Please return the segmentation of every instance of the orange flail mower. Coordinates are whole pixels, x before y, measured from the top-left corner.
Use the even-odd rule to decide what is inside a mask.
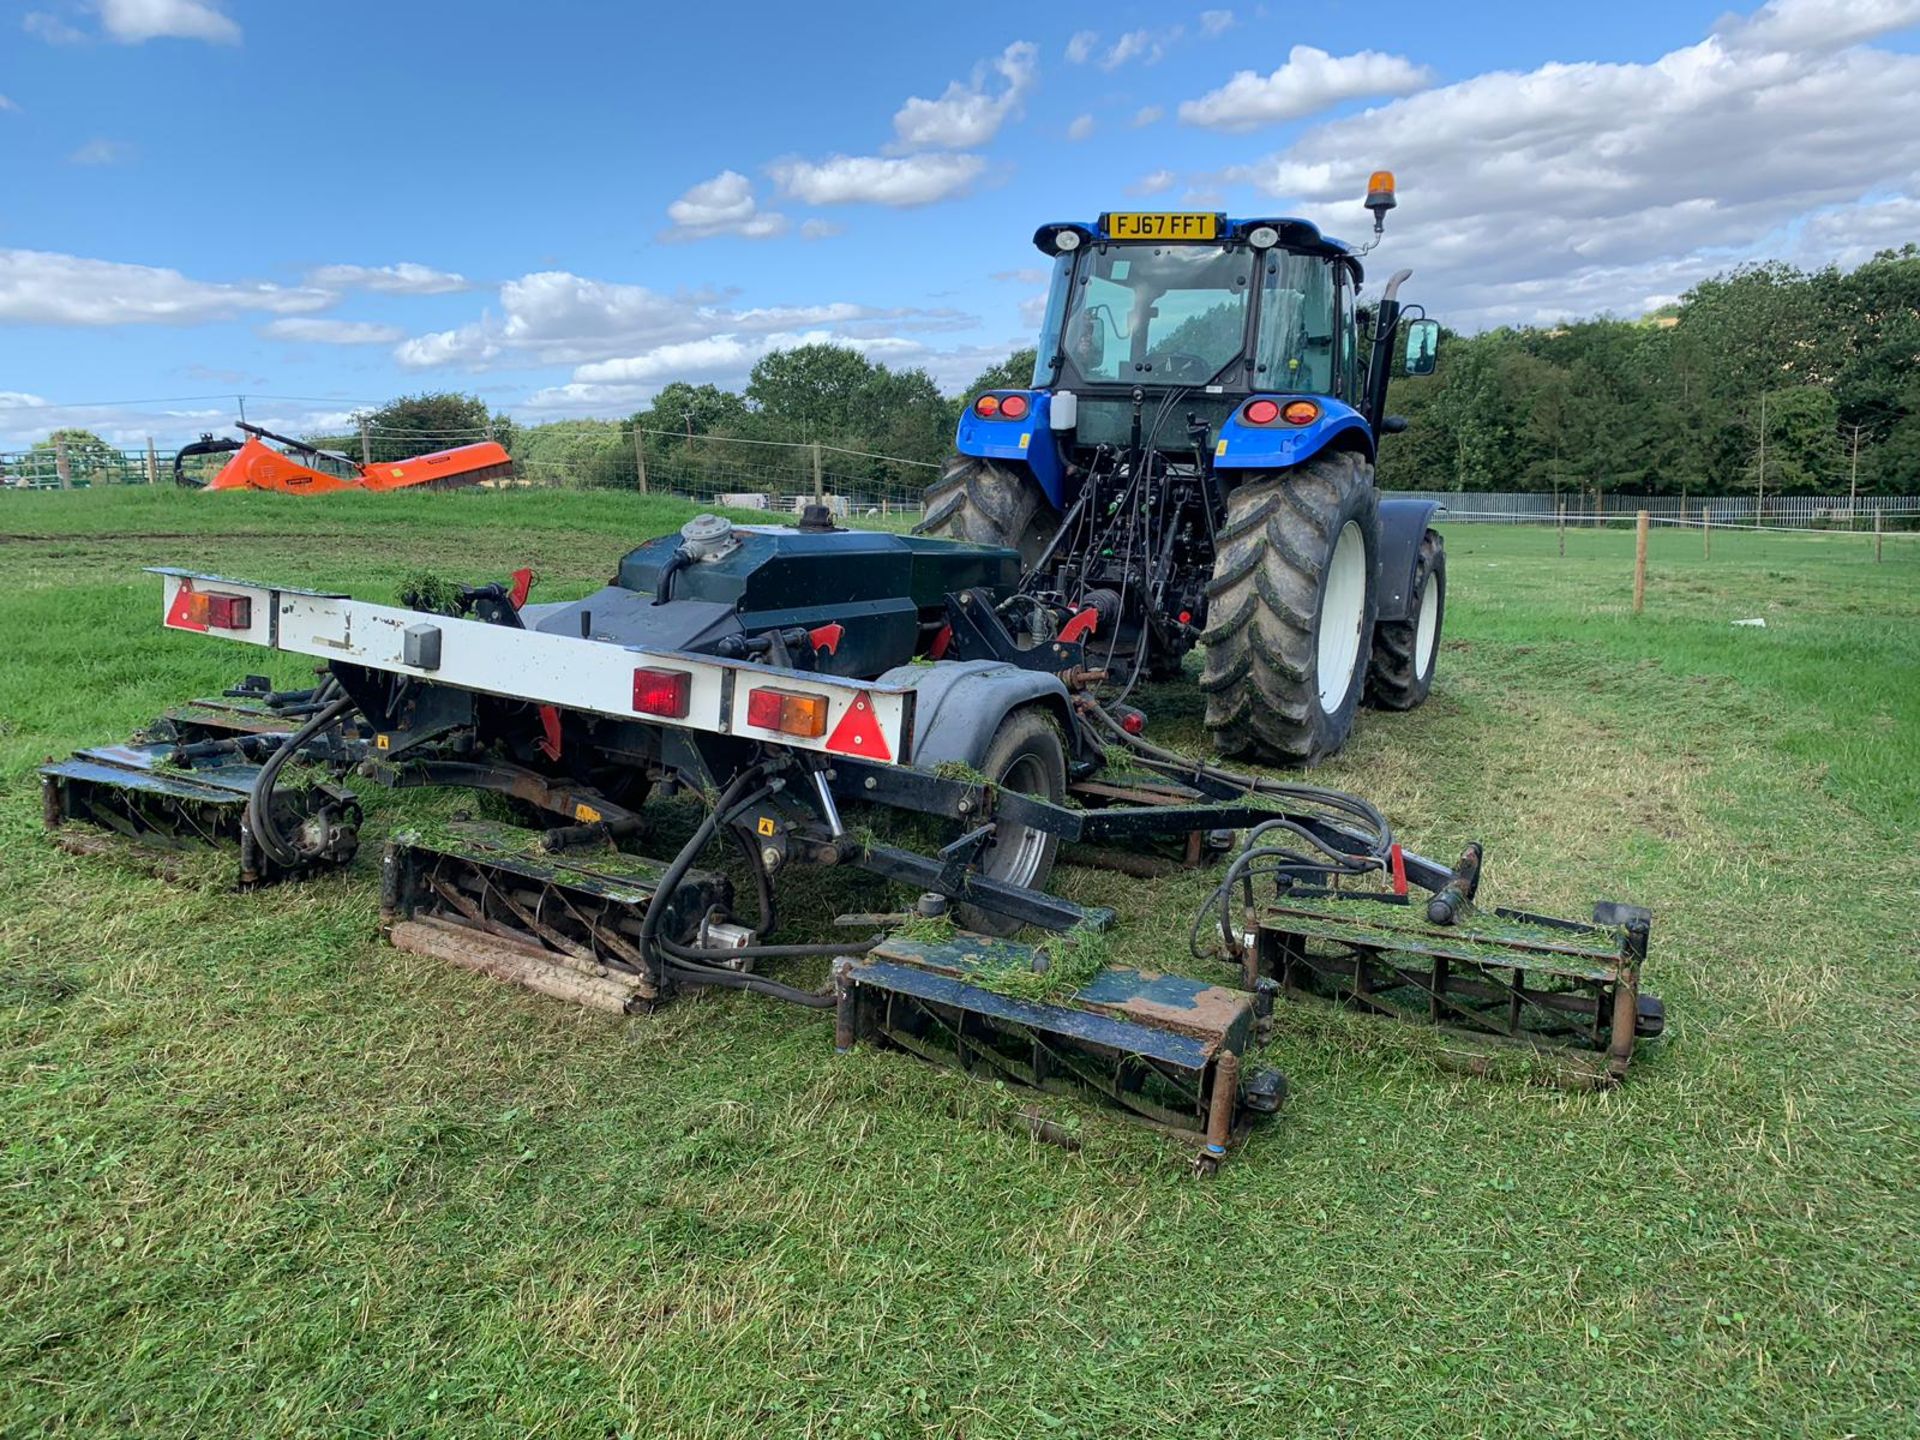
[[[423,487],[454,488],[512,476],[512,463],[506,449],[491,440],[393,462],[362,464],[339,452],[329,451],[242,422],[236,427],[248,434],[244,442],[203,435],[200,440],[182,448],[175,457],[174,474],[177,485],[212,490],[250,490],[313,494],[345,491],[382,492]],[[182,463],[195,455],[229,453],[233,456],[209,482],[187,476]],[[302,460],[265,443],[269,440],[290,448]]]

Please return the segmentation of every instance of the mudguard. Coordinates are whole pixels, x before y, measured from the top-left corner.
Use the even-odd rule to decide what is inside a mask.
[[[1409,618],[1408,603],[1412,592],[1421,541],[1441,507],[1437,502],[1410,498],[1382,499],[1378,506],[1378,538],[1376,549],[1378,610],[1376,619],[1381,622],[1401,621]]]
[[[1051,397],[1049,391],[992,391],[995,395],[1019,394],[1030,400],[1030,412],[1018,421],[979,416],[970,402],[962,411],[956,434],[956,450],[963,455],[1006,461],[1023,462],[1038,481],[1050,504],[1057,510],[1064,504],[1065,471],[1050,421]]]
[[[1372,431],[1358,411],[1340,401],[1326,396],[1275,393],[1248,397],[1248,403],[1264,398],[1282,406],[1293,400],[1306,399],[1320,406],[1320,417],[1309,426],[1278,425],[1254,426],[1242,422],[1244,403],[1221,425],[1216,439],[1214,465],[1220,471],[1281,469],[1299,465],[1341,437],[1354,437],[1371,462],[1375,452]]]
[[[1073,731],[1067,691],[1059,677],[1048,672],[1023,669],[1002,661],[978,660],[895,667],[878,677],[878,684],[911,687],[915,692],[911,754],[913,764],[922,769],[952,762],[978,769],[1002,721],[1014,709],[1031,704],[1043,704],[1069,737]]]

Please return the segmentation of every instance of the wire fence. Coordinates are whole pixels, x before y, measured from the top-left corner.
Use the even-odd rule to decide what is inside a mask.
[[[516,444],[515,479],[490,484],[591,489],[625,489],[735,508],[788,513],[821,502],[841,516],[887,517],[920,515],[924,491],[942,467],[936,462],[836,444],[693,434],[591,422],[574,430],[548,426],[522,433]],[[1526,524],[1595,527],[1631,522],[1642,509],[1659,525],[1778,531],[1920,531],[1920,495],[1716,495],[1549,492],[1389,491],[1390,496],[1431,500],[1444,506],[1448,523]],[[11,492],[170,482],[175,452],[86,445],[61,455],[53,446],[0,454],[0,486]],[[496,438],[490,430],[367,433],[375,444],[407,440],[415,454]],[[353,456],[360,452],[361,434],[320,442]]]

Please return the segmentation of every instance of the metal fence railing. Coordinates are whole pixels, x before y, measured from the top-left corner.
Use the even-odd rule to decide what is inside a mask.
[[[842,515],[891,517],[919,515],[923,490],[940,469],[936,463],[829,445],[641,432],[649,439],[636,447],[627,436],[593,454],[516,458],[517,483],[564,488],[625,488],[737,508],[790,512],[817,498]],[[1644,509],[1655,523],[1790,530],[1803,529],[1920,529],[1920,495],[1647,495],[1532,492],[1388,491],[1388,495],[1431,500],[1445,506],[1448,523],[1604,525],[1631,519]],[[0,453],[0,488],[18,491],[171,482],[174,451],[82,446],[60,457],[52,447]],[[438,444],[463,444],[470,436],[435,437]]]

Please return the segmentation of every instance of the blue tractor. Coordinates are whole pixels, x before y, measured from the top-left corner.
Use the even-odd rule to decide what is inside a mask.
[[[921,533],[1015,548],[1023,561],[1021,589],[1001,606],[1007,619],[1040,643],[1072,627],[1119,685],[1180,675],[1186,653],[1200,646],[1207,726],[1220,752],[1308,766],[1343,746],[1361,701],[1402,711],[1421,704],[1431,689],[1445,605],[1445,554],[1431,502],[1381,499],[1373,483],[1377,438],[1405,427],[1383,410],[1402,335],[1407,374],[1433,372],[1439,325],[1405,312],[1397,293],[1409,272],[1395,274],[1374,306],[1361,303],[1363,254],[1301,219],[1109,212],[1094,223],[1045,224],[1033,238],[1054,264],[1032,386],[971,396],[959,424],[955,454],[927,494]],[[1377,172],[1366,195],[1376,238],[1395,199],[1391,173]]]

